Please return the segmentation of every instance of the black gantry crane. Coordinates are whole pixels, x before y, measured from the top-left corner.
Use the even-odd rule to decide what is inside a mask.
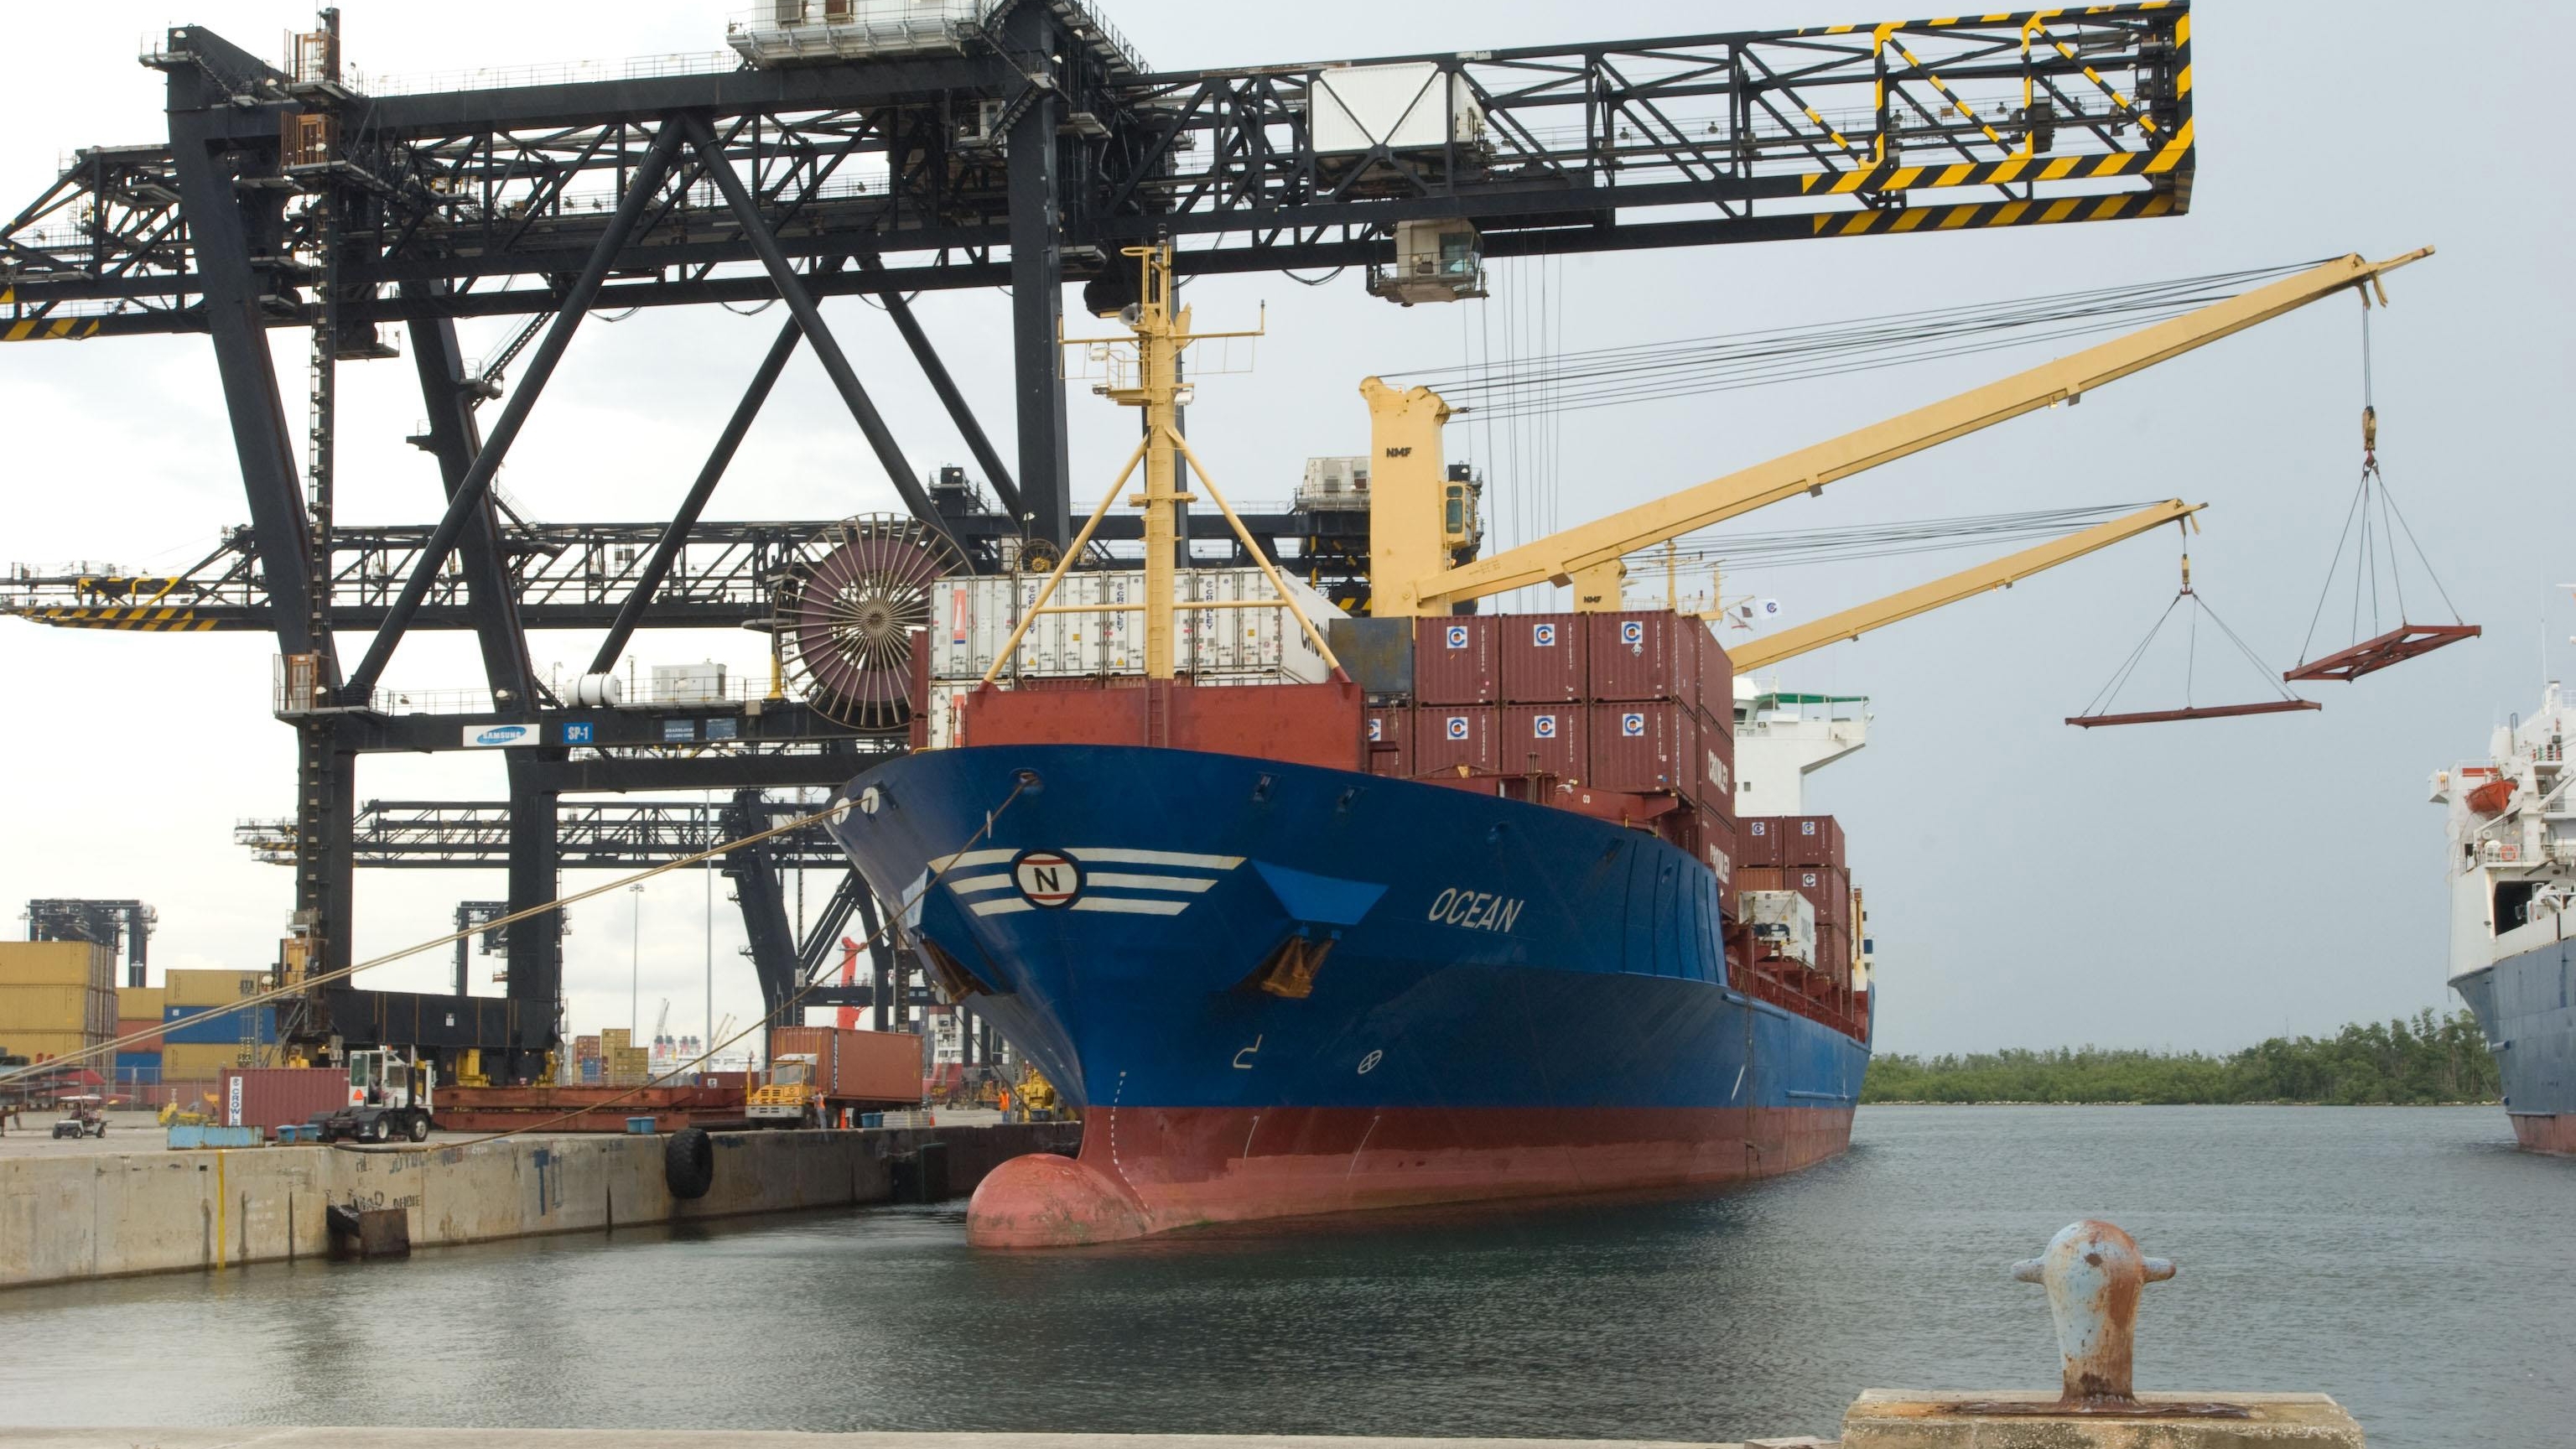
[[[2187,210],[2194,164],[2188,1],[1192,71],[1155,70],[1086,0],[991,0],[964,19],[886,29],[838,0],[788,0],[732,27],[727,56],[572,82],[500,75],[479,88],[362,87],[342,66],[336,10],[275,65],[198,26],[172,27],[143,59],[166,77],[168,143],[86,149],[0,232],[0,342],[197,332],[212,343],[251,521],[199,566],[170,576],[21,567],[0,591],[7,611],[54,624],[183,632],[259,628],[278,640],[277,716],[298,730],[297,817],[272,838],[294,867],[300,959],[348,965],[360,755],[506,741],[508,907],[551,901],[565,858],[558,797],[591,791],[750,790],[837,784],[902,740],[858,728],[810,699],[626,701],[549,687],[529,664],[529,628],[607,628],[592,676],[613,674],[635,629],[756,623],[809,525],[706,522],[711,495],[793,353],[810,348],[917,530],[978,570],[1067,543],[1071,524],[1059,326],[1067,283],[1094,313],[1123,305],[1120,249],[1169,238],[1180,275],[1355,267],[1372,293],[1407,303],[1481,297],[1487,258],[2165,217]],[[788,316],[709,452],[658,523],[530,525],[491,486],[576,331],[594,310],[775,301]],[[341,991],[303,1017],[307,1037],[480,1049],[496,1081],[533,1075],[558,1037],[559,933],[526,921],[509,928],[507,1002],[456,1014],[449,998]],[[344,528],[334,519],[337,367],[409,352],[442,489],[415,528]],[[854,293],[883,305],[982,479],[915,469],[820,308]],[[921,289],[1009,288],[1014,432],[1003,445],[973,412],[905,298]],[[384,670],[410,630],[472,629],[486,677],[463,708],[383,690]],[[1271,518],[1263,550],[1351,551],[1359,516]],[[266,336],[279,327],[307,334],[302,457]],[[476,316],[526,319],[498,356],[469,367],[455,325]],[[755,924],[755,957],[788,958]],[[374,631],[350,661],[341,630]]]

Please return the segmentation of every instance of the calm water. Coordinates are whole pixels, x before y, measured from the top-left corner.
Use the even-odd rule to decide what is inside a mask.
[[[1268,1236],[1247,1231],[1040,1256],[969,1253],[956,1211],[879,1210],[424,1252],[406,1265],[306,1264],[0,1294],[0,1417],[14,1424],[288,1423],[1539,1435],[1698,1439],[1832,1431],[1843,1405],[1864,1386],[2053,1387],[2054,1355],[2042,1294],[2003,1271],[2076,1216],[2107,1215],[2185,1269],[2144,1299],[2139,1376],[2142,1387],[2326,1390],[2353,1408],[2379,1447],[2565,1444],[2576,1400],[2576,1162],[2516,1155],[2497,1109],[1865,1109],[1851,1154],[1797,1177],[1705,1199],[1413,1215]]]

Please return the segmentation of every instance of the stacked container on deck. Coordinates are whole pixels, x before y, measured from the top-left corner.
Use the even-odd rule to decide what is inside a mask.
[[[1651,823],[1662,837],[1709,864],[1725,883],[1734,861],[1732,665],[1705,625],[1695,618],[1662,610],[1612,613],[1444,616],[1414,620],[1410,693],[1377,696],[1368,712],[1371,772],[1413,779],[1544,780],[1561,795],[1574,788],[1639,798],[1635,823]]]
[[[1772,971],[1802,996],[1829,1001],[1839,1012],[1856,1013],[1867,983],[1859,975],[1861,913],[1859,896],[1852,886],[1842,831],[1833,816],[1749,817],[1740,823],[1738,839],[1742,851],[1737,883],[1740,894],[1793,893],[1813,908],[1814,940],[1808,959],[1757,943],[1756,964]]]

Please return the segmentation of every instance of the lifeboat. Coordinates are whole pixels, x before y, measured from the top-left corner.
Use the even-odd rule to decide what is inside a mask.
[[[2516,784],[2512,779],[2499,777],[2485,782],[2468,793],[2467,800],[2470,809],[2480,814],[2489,815],[2499,814],[2506,808]]]

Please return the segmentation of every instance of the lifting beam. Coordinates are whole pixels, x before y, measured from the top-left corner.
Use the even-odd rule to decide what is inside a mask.
[[[1942,401],[1449,571],[1400,578],[1382,575],[1371,607],[1381,615],[1446,614],[1454,604],[1541,583],[1564,585],[1625,555],[1802,493],[1819,493],[1826,485],[2087,392],[2345,290],[2433,254],[2429,246],[2374,263],[2353,254]],[[1606,599],[1589,607],[1617,609],[1621,603]]]
[[[2207,505],[2168,500],[2100,525],[1950,575],[1795,628],[1778,631],[1727,650],[1737,672],[1756,670],[1998,588],[2159,527],[2191,517]]]

